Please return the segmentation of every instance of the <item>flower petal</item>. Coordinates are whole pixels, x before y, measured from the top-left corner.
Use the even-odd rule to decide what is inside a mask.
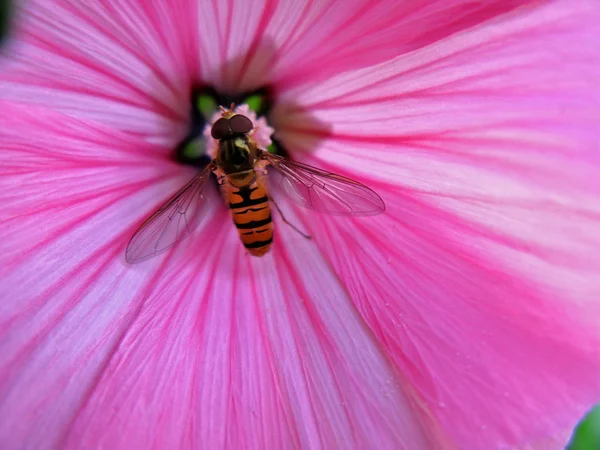
[[[223,227],[227,232],[219,237],[219,247],[204,260],[193,257],[162,274],[133,324],[94,386],[70,431],[67,448],[80,448],[82,441],[112,448],[200,448],[312,448],[365,447],[376,441],[383,448],[428,448],[440,439],[440,435],[426,433],[419,419],[418,406],[412,404],[410,387],[401,384],[325,263],[313,246],[303,254],[292,248],[284,250],[282,243],[294,237],[284,229],[272,254],[260,259],[244,257],[233,227]],[[161,432],[156,435],[146,431],[159,423]]]
[[[45,448],[60,439],[94,381],[151,290],[152,284],[147,278],[157,271],[156,264],[144,272],[125,266],[123,258],[124,248],[136,225],[133,221],[142,219],[178,185],[191,175],[169,176],[169,165],[162,157],[165,151],[127,135],[47,110],[2,102],[0,109],[0,127],[2,179],[0,193],[3,209],[0,225],[0,250],[2,262],[0,321],[0,415],[5,418],[0,425],[0,440],[6,448]],[[151,154],[162,156],[152,162]]]
[[[299,105],[274,114],[281,140],[302,160],[361,180],[382,194],[388,208],[385,217],[351,221],[314,216],[305,224],[325,251],[375,335],[382,342],[400,372],[407,375],[442,426],[461,448],[522,447],[564,434],[600,396],[600,308],[598,304],[600,259],[600,226],[598,138],[600,55],[594,48],[600,36],[598,3],[584,2],[558,2],[468,31],[382,65],[338,76],[318,86],[286,91],[281,103]],[[320,130],[300,129],[297,118],[307,114],[332,126],[331,139],[324,139],[313,157],[304,146]]]
[[[531,0],[498,0],[474,3],[467,0],[406,1],[388,0],[350,0],[342,2],[327,0],[300,2],[293,0],[259,0],[255,1],[234,0],[227,2],[200,2],[201,55],[203,79],[227,92],[245,91],[271,82],[279,88],[309,81],[313,83],[338,73],[380,62],[415,49],[471,26],[532,2]]]
[[[35,0],[23,4],[11,44],[0,62],[3,69],[0,78],[0,98],[48,106],[77,117],[90,118],[157,142],[172,142],[173,136],[186,132],[190,87],[198,71],[198,53],[197,2],[193,0],[180,0],[166,4],[116,0],[112,2],[78,2]]]
[[[519,8],[536,2],[529,0],[496,0],[481,2],[474,2],[467,0],[445,0],[377,1],[362,0],[341,2],[311,2],[303,9],[299,22],[293,14],[286,14],[284,23],[278,29],[293,30],[293,34],[286,39],[283,47],[279,48],[280,56],[274,70],[278,89],[286,89],[291,86],[309,81],[313,84],[345,71],[383,62],[389,59],[415,50],[480,23]],[[290,4],[299,4],[290,0]]]
[[[270,0],[258,1],[233,0],[229,2],[182,0],[163,5],[119,0],[108,3],[90,0],[84,4],[57,0],[34,0],[23,5],[8,55],[1,56],[0,98],[46,105],[75,116],[91,118],[159,143],[169,143],[186,132],[188,107],[190,92],[194,84],[208,83],[224,92],[234,93],[273,83],[280,88],[308,81],[315,82],[346,70],[363,67],[418,48],[438,39],[532,2],[532,0],[494,0],[475,5],[469,0],[444,0],[411,2],[356,0],[341,3],[330,0],[301,3],[291,0]]]
[[[262,259],[246,257],[228,214],[214,197],[209,220],[180,249],[142,265],[126,266],[123,257],[126,240],[143,217],[190,175],[168,176],[177,169],[143,153],[160,154],[164,151],[128,135],[51,111],[3,102],[0,106],[3,178],[0,199],[4,207],[0,253],[2,301],[0,315],[0,440],[6,448],[267,448],[366,447],[377,441],[381,448],[427,448],[447,441],[426,407],[419,403],[409,382],[393,368],[317,248],[284,225],[278,226],[274,250]]]

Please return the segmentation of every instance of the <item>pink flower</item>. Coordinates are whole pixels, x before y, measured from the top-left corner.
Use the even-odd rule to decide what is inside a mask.
[[[22,5],[12,39],[2,51],[0,78],[0,128],[1,156],[0,447],[4,449],[116,449],[325,448],[429,449],[562,448],[579,417],[600,398],[600,336],[598,296],[600,292],[600,189],[599,148],[600,6],[596,0],[538,2],[497,0],[361,1],[68,1],[32,0]],[[216,189],[202,226],[182,246],[135,267],[124,263],[124,247],[139,224],[197,171],[168,158],[189,130],[190,90],[202,84],[231,95],[267,86],[275,93],[269,123],[292,158],[351,177],[375,189],[386,200],[387,214],[366,219],[319,215],[280,200],[288,219],[314,235],[309,242],[276,219],[274,249],[263,258],[247,258]]]

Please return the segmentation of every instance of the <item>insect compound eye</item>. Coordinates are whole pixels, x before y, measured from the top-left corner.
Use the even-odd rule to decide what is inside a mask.
[[[244,134],[248,133],[252,130],[254,125],[250,119],[243,115],[236,114],[229,119],[229,124],[234,134]]]
[[[214,139],[219,140],[224,138],[229,135],[229,127],[230,129],[229,119],[219,118],[213,125],[211,129],[211,135]]]

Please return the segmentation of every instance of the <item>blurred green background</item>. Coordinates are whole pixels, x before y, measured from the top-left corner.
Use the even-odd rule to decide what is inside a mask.
[[[2,43],[6,36],[8,31],[9,18],[11,11],[11,5],[9,0],[0,0],[0,43]]]
[[[570,450],[600,450],[600,404],[591,410],[591,411],[579,424],[576,428],[570,443],[567,448]]]

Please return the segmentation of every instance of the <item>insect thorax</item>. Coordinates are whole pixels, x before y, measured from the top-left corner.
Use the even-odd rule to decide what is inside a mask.
[[[255,150],[251,141],[244,135],[238,135],[219,140],[217,162],[224,172],[228,174],[251,170],[254,168]]]

